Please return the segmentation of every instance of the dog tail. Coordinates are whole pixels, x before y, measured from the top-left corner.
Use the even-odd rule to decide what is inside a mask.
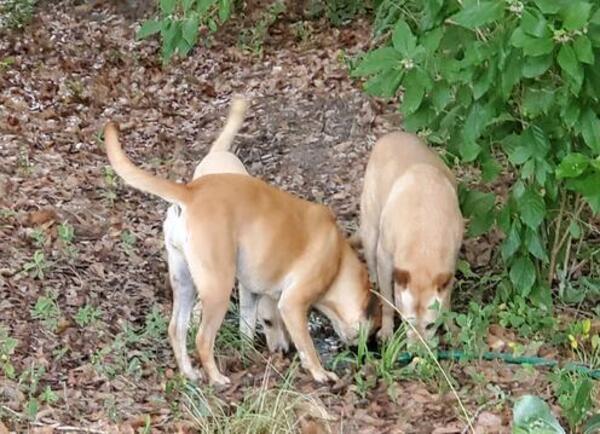
[[[248,105],[247,100],[237,97],[233,99],[226,123],[218,138],[216,139],[211,147],[209,152],[222,151],[229,151],[231,145],[235,136],[241,127],[243,122]]]
[[[172,203],[183,205],[187,202],[190,194],[187,186],[165,179],[157,177],[142,169],[135,166],[129,159],[124,152],[118,138],[118,126],[112,122],[108,122],[104,129],[105,142],[107,155],[111,165],[118,175],[122,177],[126,183],[142,191],[156,195]]]

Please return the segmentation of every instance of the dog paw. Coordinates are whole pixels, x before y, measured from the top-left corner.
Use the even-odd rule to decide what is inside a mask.
[[[320,383],[335,382],[339,382],[339,377],[333,372],[322,369],[320,370],[311,370],[311,374],[316,382]]]
[[[185,377],[189,380],[193,382],[197,382],[201,380],[202,378],[202,374],[198,369],[190,368],[182,372]]]
[[[223,387],[227,386],[231,384],[231,380],[227,377],[219,373],[212,375],[210,379],[210,384],[217,387]]]
[[[382,327],[377,333],[377,337],[379,341],[387,341],[393,334],[393,328],[391,327]]]

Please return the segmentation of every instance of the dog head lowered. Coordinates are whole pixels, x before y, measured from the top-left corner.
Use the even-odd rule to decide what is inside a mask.
[[[367,327],[372,334],[381,324],[381,305],[377,296],[370,291],[370,284],[367,270],[355,253],[348,242],[344,242],[339,271],[327,294],[314,306],[330,319],[337,334],[344,342],[350,345],[356,344],[360,327]]]

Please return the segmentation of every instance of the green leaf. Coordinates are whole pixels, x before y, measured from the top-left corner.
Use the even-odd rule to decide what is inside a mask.
[[[482,180],[485,182],[491,182],[497,179],[501,171],[502,167],[495,158],[489,157],[484,160],[481,164]]]
[[[516,259],[510,266],[509,277],[516,289],[520,291],[521,295],[526,296],[528,295],[536,279],[536,272],[534,264],[529,257],[523,257],[523,256]]]
[[[581,65],[578,61],[575,52],[571,46],[567,44],[564,44],[559,51],[557,58],[557,60],[561,68],[566,74],[567,76],[571,78],[576,86],[576,92],[578,92],[581,87],[583,80],[583,69]]]
[[[545,37],[543,38],[532,38],[527,41],[523,47],[524,53],[528,56],[539,56],[551,53],[554,48],[554,41],[549,37]]]
[[[211,17],[210,17],[207,22],[209,30],[213,33],[217,31],[218,27],[218,25],[216,21]]]
[[[589,18],[591,10],[592,4],[578,0],[572,0],[561,13],[563,20],[563,27],[567,30],[577,30],[583,28],[586,24]]]
[[[408,58],[412,58],[414,54],[416,47],[417,40],[407,23],[401,19],[396,24],[393,31],[392,36],[392,40],[393,46],[403,57]]]
[[[162,23],[156,20],[146,20],[142,25],[138,31],[137,30],[136,39],[139,40],[144,39],[156,33],[160,32]]]
[[[394,69],[390,69],[370,78],[364,85],[364,90],[370,95],[371,95],[383,98],[391,98],[395,95],[403,77],[403,71]]]
[[[524,117],[530,118],[534,118],[543,113],[547,114],[550,109],[553,105],[554,101],[555,92],[550,89],[545,88],[527,87],[524,92],[521,106],[521,110]]]
[[[561,179],[566,178],[574,178],[580,176],[587,168],[589,164],[590,158],[580,153],[571,153],[564,157],[559,165],[556,170],[556,174],[557,178]]]
[[[580,62],[590,64],[594,64],[594,58],[591,41],[588,37],[584,35],[580,35],[574,40],[573,47],[577,58]]]
[[[168,20],[164,20],[161,29],[161,34],[163,38],[162,53],[162,57],[164,61],[168,61],[172,57],[175,52],[178,43],[181,36],[181,22]]]
[[[175,7],[176,1],[177,0],[160,0],[160,7],[163,14],[164,15],[170,15],[173,11]]]
[[[433,105],[437,113],[441,112],[453,99],[453,95],[452,91],[449,86],[444,83],[438,83],[434,88],[431,96]]]
[[[525,241],[528,251],[535,257],[545,263],[549,262],[548,261],[548,256],[544,247],[540,236],[538,231],[534,231],[527,229],[525,237]]]
[[[193,13],[182,23],[182,34],[183,38],[187,43],[192,48],[197,42],[199,26],[199,17],[197,13]]]
[[[507,236],[503,242],[501,246],[501,254],[504,261],[506,261],[512,257],[518,250],[521,244],[520,231],[520,223],[516,220],[511,226]]]
[[[472,2],[456,14],[450,17],[450,20],[464,27],[472,29],[479,27],[501,18],[504,12],[503,3],[498,1],[480,1],[476,2]]]
[[[444,28],[440,26],[433,29],[420,37],[420,42],[423,47],[427,53],[434,53],[438,49],[441,40],[444,35]]]
[[[583,434],[597,434],[600,430],[600,414],[596,414],[590,418],[585,424],[583,428]]]
[[[542,13],[547,14],[555,14],[559,11],[561,7],[561,3],[555,0],[534,0],[534,2],[542,12]]]
[[[519,212],[521,220],[529,227],[535,231],[543,221],[546,210],[545,204],[543,199],[532,187],[528,187],[521,198],[519,199],[518,204]]]
[[[362,77],[379,73],[392,68],[399,66],[399,63],[402,58],[396,50],[392,47],[382,47],[367,53],[355,69],[351,73],[351,77]]]
[[[549,34],[548,25],[547,21],[544,16],[534,9],[529,10],[525,9],[521,17],[521,28],[528,34],[540,38]]]
[[[515,402],[513,413],[513,428],[515,433],[519,432],[525,434],[565,434],[565,430],[560,425],[556,417],[552,414],[549,405],[537,396],[529,395],[524,395]]]
[[[218,14],[220,22],[223,23],[227,21],[230,17],[231,15],[231,10],[232,0],[220,0],[219,3]]]
[[[580,123],[581,133],[587,146],[596,154],[600,154],[600,120],[592,108],[588,107],[581,115]]]
[[[490,104],[484,104],[476,103],[472,105],[465,122],[463,133],[464,140],[471,142],[476,141],[483,133],[488,123],[494,117],[493,109]]]
[[[513,150],[508,156],[510,162],[515,165],[519,165],[524,163],[531,158],[534,149],[530,146],[519,146]]]
[[[182,4],[184,12],[185,13],[189,12],[192,6],[194,5],[195,1],[196,0],[182,0]]]
[[[527,78],[532,78],[537,77],[545,73],[549,68],[552,64],[553,60],[553,56],[549,53],[548,55],[531,57],[531,56],[526,57],[525,62],[522,69],[522,75]]]
[[[561,115],[566,125],[572,128],[579,119],[580,115],[581,109],[579,105],[573,101],[570,101],[563,105],[561,111]]]
[[[475,141],[470,141],[464,140],[460,142],[459,149],[462,161],[467,162],[471,162],[475,160],[481,151],[481,146]]]
[[[568,179],[566,182],[567,188],[578,192],[587,198],[595,198],[600,196],[600,172],[591,172],[579,177],[575,178]]]
[[[509,56],[507,61],[506,66],[503,71],[501,77],[501,83],[502,95],[506,101],[510,96],[513,88],[519,81],[521,77],[521,73],[522,63],[521,58],[517,50],[512,50]]]
[[[475,82],[473,85],[473,98],[476,100],[480,99],[488,90],[494,79],[495,75],[496,69],[488,66],[483,73]]]
[[[494,222],[494,217],[495,195],[492,193],[485,193],[474,190],[468,190],[465,194],[462,203],[462,209],[465,216],[469,219],[468,230],[468,235],[475,237],[487,232]]]
[[[208,10],[211,6],[217,2],[217,0],[198,0],[197,7],[197,11],[200,16],[203,16]]]
[[[402,109],[405,114],[410,114],[415,112],[419,107],[423,99],[425,92],[425,88],[420,78],[416,69],[411,69],[406,75],[403,81],[404,93],[402,104]]]

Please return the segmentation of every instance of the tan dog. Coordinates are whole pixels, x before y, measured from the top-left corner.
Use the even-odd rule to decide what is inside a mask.
[[[457,257],[463,234],[463,221],[458,203],[455,178],[439,157],[414,135],[397,131],[382,137],[374,146],[366,170],[361,201],[360,234],[370,273],[378,282],[382,295],[391,302],[393,289],[395,305],[421,334],[432,335],[431,326],[437,318],[439,312],[432,308],[437,302],[440,308],[449,308],[452,283]],[[394,309],[384,303],[381,329],[378,334],[382,338],[388,338],[393,332]],[[411,329],[408,337],[415,340]]]
[[[266,295],[258,296],[248,291],[239,283],[238,290],[240,304],[239,321],[240,332],[252,341],[254,337],[257,319],[261,325],[270,351],[287,351],[289,347],[289,337],[279,313],[276,300]],[[229,150],[237,133],[242,125],[248,102],[242,99],[233,99],[227,122],[220,135],[210,148],[209,152],[196,167],[193,177],[194,180],[204,175],[220,173],[235,173],[243,175],[248,175],[243,164],[236,155]],[[163,225],[169,268],[169,278],[173,292],[178,294],[177,297],[190,298],[180,294],[191,292],[194,296],[195,292],[191,275],[183,253],[187,232],[185,220],[181,214],[181,208],[177,205],[170,205]],[[173,319],[169,326],[169,334],[172,340],[177,334],[176,329],[183,326],[183,322],[187,323],[188,310],[192,306],[182,306],[183,312],[179,320]],[[186,351],[181,357],[183,370],[189,373],[193,371]]]
[[[181,207],[187,230],[183,253],[202,306],[202,318],[196,339],[197,352],[211,383],[227,384],[230,380],[220,373],[214,359],[214,341],[227,310],[235,276],[249,292],[268,295],[279,300],[278,307],[290,336],[299,353],[302,364],[319,383],[338,378],[322,367],[308,330],[308,311],[312,305],[325,314],[342,340],[352,342],[356,341],[360,325],[369,326],[369,313],[379,311],[376,298],[370,295],[367,271],[337,227],[334,216],[328,208],[302,200],[252,177],[234,174],[205,175],[185,185],[156,177],[132,164],[121,148],[116,127],[109,122],[105,128],[107,153],[112,167],[129,184],[143,191],[157,195]],[[198,375],[194,372],[183,371],[183,358],[188,315],[182,315],[182,308],[192,303],[193,294],[185,293],[186,300],[175,295],[173,313],[177,326],[172,344],[179,368],[192,379]]]

